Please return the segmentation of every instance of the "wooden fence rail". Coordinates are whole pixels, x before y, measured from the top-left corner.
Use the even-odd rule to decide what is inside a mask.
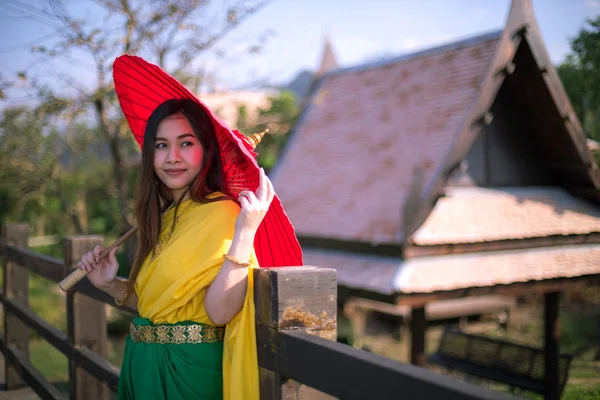
[[[261,399],[304,398],[317,399],[339,398],[350,399],[378,398],[463,399],[509,399],[513,397],[435,374],[419,367],[401,363],[347,346],[336,342],[337,287],[335,270],[315,267],[290,267],[271,269],[258,269],[254,271],[258,358],[260,370]],[[4,283],[0,298],[4,311],[4,334],[0,335],[0,348],[5,358],[7,391],[28,385],[43,399],[65,399],[108,400],[110,391],[118,388],[119,370],[107,360],[107,337],[105,303],[116,307],[112,298],[83,279],[66,295],[67,333],[57,329],[29,309],[28,292],[28,273],[32,272],[57,283],[66,276],[83,253],[102,243],[103,239],[97,236],[70,237],[65,240],[65,260],[60,260],[27,250],[28,225],[24,224],[6,224],[3,228],[0,252],[3,262]],[[62,393],[29,362],[29,339],[32,330],[69,359],[69,394]]]

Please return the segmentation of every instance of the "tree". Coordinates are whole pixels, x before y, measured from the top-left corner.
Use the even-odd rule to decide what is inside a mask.
[[[288,139],[289,134],[297,119],[299,112],[299,107],[294,94],[289,91],[281,91],[277,95],[269,97],[269,107],[264,109],[259,109],[256,120],[252,120],[249,116],[245,105],[239,106],[236,128],[245,134],[250,134],[269,129],[269,134],[265,135],[257,151],[259,154],[257,160],[267,173],[272,169]]]
[[[570,41],[571,51],[565,62],[558,67],[558,72],[572,103],[576,113],[583,126],[585,132],[588,137],[595,140],[600,140],[600,15],[594,19],[587,20],[587,25],[580,30],[577,36]]]
[[[600,141],[600,15],[594,19],[587,19],[586,24],[570,42],[571,46],[571,53],[567,57],[566,61],[558,67],[558,72],[568,94],[577,115],[582,124],[586,135],[593,140]],[[596,312],[590,312],[582,317],[574,313],[572,318],[568,318],[566,322],[569,328],[566,333],[566,342],[576,343],[581,349],[586,349],[593,345],[597,347],[595,359],[600,361],[600,347],[596,332],[600,324],[600,315]],[[598,302],[596,287],[592,287],[583,296],[591,303]],[[596,163],[600,164],[600,151],[595,150]]]
[[[68,131],[75,129],[83,136],[93,136],[85,146],[69,146],[70,140],[64,139],[61,148],[65,153],[60,162],[52,164],[54,169],[48,167],[37,176],[54,178],[57,187],[53,192],[66,212],[73,216],[72,221],[77,232],[87,232],[89,228],[87,209],[90,202],[89,194],[94,192],[94,198],[114,199],[117,220],[101,223],[96,218],[92,226],[114,226],[115,233],[122,234],[133,225],[132,178],[127,166],[130,158],[136,156],[137,151],[125,120],[119,111],[111,77],[111,66],[115,57],[124,53],[138,54],[157,64],[194,88],[199,88],[208,74],[206,70],[197,67],[195,60],[209,49],[225,35],[262,7],[265,3],[242,1],[223,3],[207,0],[190,0],[183,2],[159,0],[150,1],[134,0],[89,0],[102,11],[89,20],[73,18],[61,0],[48,0],[49,10],[26,6],[33,13],[40,13],[58,23],[59,40],[49,46],[35,46],[31,49],[43,59],[87,57],[95,66],[88,73],[95,78],[92,90],[83,88],[68,74],[61,74],[64,84],[76,89],[76,94],[62,97],[40,83],[26,71],[19,74],[19,80],[28,82],[37,93],[41,106],[49,109],[61,119],[58,124]],[[89,166],[90,146],[110,160],[110,170],[96,164]],[[0,97],[4,96],[13,83],[0,77]],[[104,187],[89,187],[92,182],[100,182]],[[31,184],[36,185],[35,177],[27,176]],[[3,193],[6,203],[14,198]],[[96,122],[88,125],[90,119],[90,111]],[[84,154],[87,164],[78,163]],[[95,212],[103,208],[93,203]],[[64,132],[57,132],[55,136],[65,136]],[[6,166],[12,171],[17,167]],[[96,180],[90,180],[91,173]],[[24,173],[22,164],[20,173]]]
[[[0,189],[3,214],[1,220],[8,219],[19,221],[28,220],[35,225],[38,234],[51,233],[88,233],[88,191],[96,187],[104,187],[110,174],[107,163],[97,157],[95,132],[84,124],[70,124],[62,135],[54,126],[56,122],[48,103],[45,102],[33,110],[23,106],[4,108],[0,124]],[[46,232],[46,224],[54,231]]]

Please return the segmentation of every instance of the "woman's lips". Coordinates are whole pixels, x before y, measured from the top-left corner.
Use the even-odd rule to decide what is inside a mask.
[[[165,173],[170,176],[178,176],[182,174],[187,170],[184,169],[175,169],[171,170],[165,170]]]

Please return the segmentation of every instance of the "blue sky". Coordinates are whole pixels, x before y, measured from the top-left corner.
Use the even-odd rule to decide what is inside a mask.
[[[344,1],[292,0],[281,0],[273,3],[247,22],[243,29],[231,35],[231,41],[263,26],[270,27],[279,34],[272,43],[272,50],[265,55],[264,66],[269,64],[278,76],[289,77],[291,71],[301,68],[314,68],[319,60],[323,35],[329,35],[339,62],[344,66],[353,65],[365,60],[383,55],[398,55],[441,44],[503,27],[510,7],[510,0],[348,0]],[[569,51],[569,38],[574,37],[584,24],[586,19],[600,14],[600,0],[534,0],[533,5],[541,32],[554,62],[561,62]],[[259,66],[253,64],[246,67],[250,71]]]
[[[274,0],[224,38],[216,47],[231,50],[248,46],[250,38],[255,38],[265,31],[274,33],[260,55],[244,58],[242,62],[225,63],[209,55],[199,59],[216,73],[223,88],[236,88],[253,87],[259,82],[279,83],[287,81],[302,69],[312,69],[317,66],[322,49],[323,38],[328,34],[340,65],[347,66],[388,55],[400,55],[482,33],[502,28],[510,6],[510,0]],[[93,67],[91,60],[84,55],[49,64],[35,65],[26,44],[52,43],[51,24],[42,17],[28,18],[22,4],[43,8],[47,3],[43,0],[2,0],[7,5],[0,10],[0,72],[5,78],[33,65],[37,73],[49,78],[55,74],[67,74],[74,77],[81,86],[89,87],[94,84],[88,71]],[[554,63],[561,62],[569,51],[569,39],[576,35],[586,19],[600,15],[600,0],[533,0],[534,9],[543,36]],[[66,0],[65,4],[74,16],[94,16],[87,1]]]

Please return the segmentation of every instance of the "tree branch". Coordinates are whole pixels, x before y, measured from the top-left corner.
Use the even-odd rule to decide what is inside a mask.
[[[15,159],[10,158],[9,161],[10,164],[23,170],[30,172],[36,172],[37,168],[31,163],[27,161]]]

